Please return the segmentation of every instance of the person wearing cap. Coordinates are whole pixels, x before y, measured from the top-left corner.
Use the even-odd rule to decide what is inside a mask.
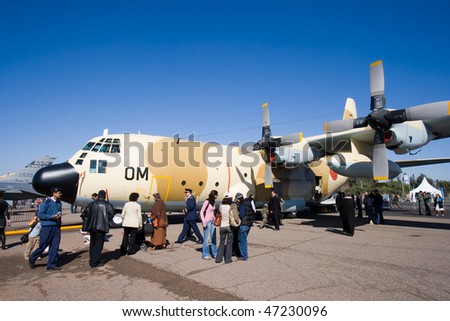
[[[162,199],[159,193],[154,193],[153,196],[155,202],[151,209],[150,219],[154,222],[154,232],[151,238],[151,242],[154,246],[154,250],[166,248],[167,244],[167,239],[166,239],[168,223],[167,215],[166,210],[166,204]]]
[[[231,217],[232,213],[231,214],[232,195],[226,194],[222,201],[219,207],[219,210],[222,216],[220,228],[220,241],[215,260],[216,263],[221,263],[224,258],[225,264],[228,264],[232,262],[232,254],[233,232],[231,222],[233,218]]]
[[[58,253],[61,237],[61,233],[60,229],[61,225],[61,215],[62,205],[60,199],[62,195],[62,189],[57,187],[51,188],[52,197],[48,198],[45,202],[40,205],[38,214],[41,224],[41,229],[39,237],[39,247],[30,254],[29,259],[29,266],[32,270],[36,267],[35,262],[43,253],[49,245],[48,256],[47,270],[52,270],[54,271],[61,270],[61,267],[57,266]]]
[[[133,254],[133,249],[136,239],[137,231],[142,228],[142,212],[141,205],[137,201],[139,197],[139,193],[134,192],[129,195],[129,202],[125,203],[121,215],[122,220],[123,218],[122,226],[124,230],[123,235],[122,242],[120,247],[120,251],[122,255],[129,255]]]
[[[185,188],[185,195],[186,201],[184,213],[185,212],[184,222],[182,230],[175,242],[180,244],[183,243],[189,229],[192,228],[192,229],[197,237],[197,244],[203,244],[203,237],[201,234],[196,222],[197,218],[196,201],[191,189]]]
[[[241,201],[239,206],[239,210],[241,222],[238,233],[238,242],[240,255],[240,259],[245,261],[248,260],[248,235],[255,219],[256,214],[254,210],[250,199],[246,198]]]
[[[106,196],[106,192],[103,190],[98,191],[98,199],[90,203],[83,211],[81,216],[83,220],[83,230],[90,232],[89,257],[90,255],[89,266],[92,268],[103,265],[100,260],[106,234],[109,232],[109,222],[114,217],[115,213],[113,206],[109,202],[105,200]]]
[[[6,250],[7,248],[6,244],[5,227],[10,224],[10,215],[8,210],[9,208],[9,204],[3,199],[4,195],[4,191],[0,191],[0,234],[2,250]]]

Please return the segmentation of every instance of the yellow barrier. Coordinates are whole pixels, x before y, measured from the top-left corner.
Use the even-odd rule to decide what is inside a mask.
[[[20,230],[7,231],[6,230],[5,235],[22,235],[28,233],[28,229],[22,229]],[[81,229],[82,225],[71,225],[69,226],[63,226],[62,225],[61,230],[72,230]]]

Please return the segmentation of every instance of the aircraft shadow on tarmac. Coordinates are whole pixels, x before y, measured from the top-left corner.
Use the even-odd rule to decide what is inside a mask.
[[[338,232],[341,234],[343,234],[335,229],[342,229],[342,222],[338,214],[336,212],[333,217],[328,214],[324,215],[312,213],[302,213],[299,215],[300,219],[308,219],[308,221],[302,222],[299,224],[304,225],[309,225],[314,227],[325,228],[329,228],[330,232]],[[385,221],[385,225],[418,228],[435,229],[450,230],[450,223],[435,222],[415,221],[403,220],[395,219],[395,217],[386,217],[388,213],[384,212]],[[369,224],[369,219],[365,216],[362,218],[355,217],[355,227],[363,226]]]

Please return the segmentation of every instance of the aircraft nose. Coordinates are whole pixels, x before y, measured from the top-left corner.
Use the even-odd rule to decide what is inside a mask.
[[[79,173],[75,169],[70,163],[62,163],[45,167],[37,171],[33,177],[32,184],[33,188],[38,192],[42,194],[52,196],[51,188],[56,187],[62,188],[63,189],[61,200],[68,203],[74,203],[77,193],[79,177]]]

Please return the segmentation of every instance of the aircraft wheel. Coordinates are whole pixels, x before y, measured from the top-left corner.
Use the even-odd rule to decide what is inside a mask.
[[[112,219],[109,224],[111,228],[120,228],[122,225],[122,221],[123,221],[121,217],[121,213],[116,213]]]

